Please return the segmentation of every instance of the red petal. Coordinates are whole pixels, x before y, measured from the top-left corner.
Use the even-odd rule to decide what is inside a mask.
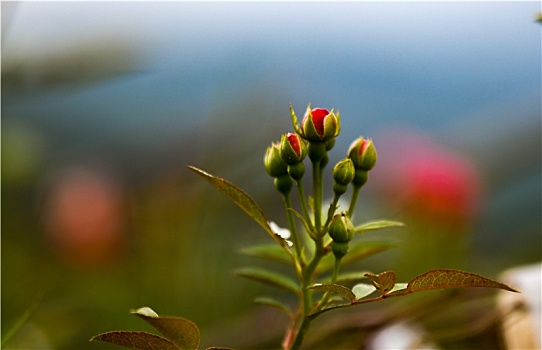
[[[319,135],[324,135],[324,120],[327,115],[329,115],[329,111],[327,109],[321,108],[313,108],[311,112],[313,124],[315,128],[315,129]]]
[[[289,141],[290,145],[294,151],[298,156],[299,158],[301,155],[301,148],[300,141],[297,134],[289,133],[287,135],[288,143]]]

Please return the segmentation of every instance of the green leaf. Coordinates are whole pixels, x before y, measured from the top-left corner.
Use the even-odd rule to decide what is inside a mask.
[[[396,221],[386,220],[376,220],[378,221],[373,221],[367,222],[355,228],[355,233],[362,233],[366,231],[384,229],[382,228],[397,227],[401,227],[406,226],[404,223]]]
[[[344,286],[336,284],[328,283],[317,283],[309,286],[308,288],[318,291],[330,292],[338,295],[350,301],[354,301],[356,298],[355,294],[348,288]]]
[[[351,289],[355,296],[355,299],[358,300],[366,297],[376,291],[376,288],[371,284],[361,283],[356,285]]]
[[[271,229],[263,212],[251,196],[250,196],[244,191],[223,178],[216,177],[204,171],[192,166],[188,166],[188,168],[205,179],[207,181],[234,203],[244,211],[262,227],[278,242],[282,245],[285,245],[284,240],[276,236],[274,232]]]
[[[136,315],[143,319],[155,328],[166,338],[174,344],[180,349],[185,350],[195,350],[198,348],[200,341],[200,333],[198,327],[191,321],[187,319],[179,317],[159,317],[150,307],[144,307],[131,311],[131,313]]]
[[[258,268],[251,268],[249,267],[236,270],[235,273],[240,276],[247,278],[266,284],[280,288],[294,293],[295,294],[299,294],[299,290],[300,288],[297,283],[290,279],[290,278],[278,273],[264,269]]]
[[[394,288],[396,280],[396,276],[395,272],[391,271],[386,271],[377,275],[370,273],[365,274],[371,281],[374,287],[383,295],[387,294]]]
[[[371,256],[376,254],[390,249],[396,247],[396,245],[391,243],[383,242],[351,242],[349,251],[347,255],[343,257],[341,262],[341,266],[345,266],[354,263]],[[335,261],[334,255],[326,255],[321,261],[317,269],[317,272],[320,273],[331,270],[333,268]]]
[[[157,335],[145,332],[119,331],[114,331],[110,332],[102,333],[91,338],[90,341],[102,341],[132,349],[141,350],[154,350],[158,349],[163,350],[181,350],[175,344],[164,338]]]
[[[250,256],[262,258],[279,262],[284,263],[289,265],[293,265],[292,259],[290,255],[281,247],[274,244],[262,244],[264,245],[259,245],[243,248],[240,251],[240,253]]]
[[[291,317],[292,313],[288,306],[280,301],[270,297],[258,297],[253,301],[260,304],[269,306],[274,307],[284,312],[289,316]]]
[[[496,288],[514,292],[520,292],[517,290],[507,285],[480,275],[468,272],[458,270],[442,269],[433,269],[435,270],[430,270],[416,277],[409,282],[407,288],[409,292],[425,291],[428,290],[454,288],[479,287]]]

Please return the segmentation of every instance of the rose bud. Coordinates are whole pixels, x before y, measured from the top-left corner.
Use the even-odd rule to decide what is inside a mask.
[[[356,169],[361,169],[367,171],[372,169],[376,163],[377,157],[376,151],[372,140],[367,140],[362,137],[360,137],[351,144],[348,153],[349,158],[351,158]]]
[[[345,158],[336,164],[333,169],[332,174],[334,181],[340,184],[347,185],[354,179],[355,172],[355,168],[353,163],[350,158]]]
[[[346,243],[352,240],[354,233],[354,225],[350,219],[345,213],[341,213],[334,216],[329,227],[328,233],[334,242],[341,243]]]
[[[317,142],[326,142],[338,136],[340,129],[340,114],[335,115],[332,110],[331,112],[323,108],[315,108],[311,109],[308,107],[305,115],[302,121],[301,126],[302,137],[308,141]]]
[[[280,143],[274,143],[268,147],[266,153],[264,157],[264,165],[265,169],[269,175],[275,178],[283,175],[287,174],[287,165],[282,158],[280,154]]]
[[[294,165],[299,163],[303,161],[307,154],[307,147],[302,139],[296,134],[292,133],[289,133],[282,136],[280,146],[280,154],[283,160],[289,165]]]

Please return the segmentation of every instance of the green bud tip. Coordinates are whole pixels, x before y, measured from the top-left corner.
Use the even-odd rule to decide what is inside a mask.
[[[287,165],[282,158],[280,154],[280,143],[274,143],[267,148],[264,158],[264,165],[265,169],[269,175],[276,178],[282,175],[287,174]]]

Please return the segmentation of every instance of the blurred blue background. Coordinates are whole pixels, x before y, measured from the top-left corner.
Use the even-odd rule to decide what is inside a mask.
[[[373,138],[379,150],[379,139],[388,140],[390,130],[411,130],[403,135],[423,135],[473,163],[482,184],[482,206],[471,228],[469,268],[494,275],[510,266],[541,260],[541,25],[535,22],[539,2],[315,2],[163,2],[2,2],[2,334],[17,329],[10,341],[12,348],[99,348],[104,345],[86,343],[92,334],[117,328],[146,329],[126,311],[147,304],[160,313],[182,315],[201,325],[210,343],[231,332],[227,326],[243,330],[254,309],[251,300],[262,288],[249,281],[241,281],[230,272],[248,261],[234,252],[240,247],[267,239],[254,223],[184,167],[191,164],[228,179],[251,193],[270,218],[284,225],[281,202],[261,164],[266,147],[292,128],[287,104],[291,103],[301,119],[307,105],[340,110],[343,129],[331,156],[333,162],[343,157],[350,142],[361,134]],[[369,183],[366,195],[378,205],[362,204],[366,219],[402,213],[386,209],[386,202]],[[378,159],[393,159],[393,151],[383,145]],[[244,346],[234,336],[225,343],[211,345]],[[277,314],[265,315],[273,325],[284,322]],[[26,313],[31,314],[22,328],[12,328]]]

